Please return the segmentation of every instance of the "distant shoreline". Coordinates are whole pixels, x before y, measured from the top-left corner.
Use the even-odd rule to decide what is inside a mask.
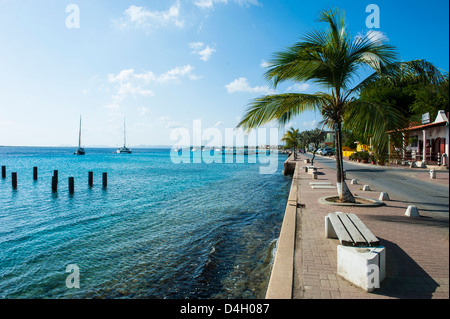
[[[13,145],[0,145],[0,147],[11,147],[32,148],[77,148],[77,146],[76,145],[72,146],[33,146]],[[173,147],[168,145],[167,146],[161,145],[152,146],[148,145],[150,146],[130,146],[130,148],[143,149],[156,149],[154,148],[163,149],[169,149]],[[84,146],[84,148],[93,149],[101,149],[99,148],[106,149],[114,149],[119,147],[121,146],[97,146],[93,145],[95,146]]]
[[[12,145],[0,145],[0,147],[9,147],[32,148],[76,148],[79,147],[75,145],[73,146],[34,146]],[[167,145],[154,145],[156,146],[148,145],[143,146],[129,146],[130,148],[139,149],[171,149],[175,146]],[[84,148],[89,149],[115,149],[121,146],[97,146],[83,146]],[[256,146],[250,146],[247,150],[256,150]],[[237,150],[244,150],[244,147],[240,146],[234,148]],[[193,146],[183,146],[179,149],[187,149]],[[218,148],[216,147],[208,146],[205,150]],[[270,150],[278,149],[274,145],[273,148],[271,146]],[[233,148],[233,146],[224,146],[227,148]],[[261,148],[259,150],[268,150],[270,149]],[[201,148],[196,146],[195,146],[195,148]]]

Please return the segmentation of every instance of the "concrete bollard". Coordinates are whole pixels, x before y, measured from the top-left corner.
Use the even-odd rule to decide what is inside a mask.
[[[430,179],[436,179],[436,171],[432,169],[432,170],[429,171],[430,177]]]
[[[381,192],[379,198],[380,201],[386,201],[390,200],[388,193],[384,192]]]
[[[351,184],[358,184],[356,179],[352,179],[351,182]]]
[[[420,217],[420,214],[416,206],[413,205],[409,205],[406,210],[405,215],[409,217],[416,218],[416,217]]]
[[[318,179],[318,177],[317,172],[313,172],[312,175],[312,179]]]
[[[74,177],[69,177],[68,180],[69,189],[69,193],[72,194],[74,193]]]
[[[304,163],[308,163],[306,164],[310,163],[310,159],[306,159],[305,158]]]
[[[306,172],[307,174],[308,170],[308,167],[305,166],[304,168],[304,172]]]
[[[35,180],[35,182],[38,178],[38,167],[33,167],[33,180]]]
[[[370,189],[369,185],[364,185],[362,190],[365,191],[370,191]]]
[[[13,189],[17,189],[17,172],[12,172],[12,187]]]
[[[104,172],[102,178],[103,189],[104,188],[108,187],[107,186],[107,174],[108,173]]]
[[[88,173],[88,184],[91,188],[93,185],[93,173],[94,172],[90,171]]]

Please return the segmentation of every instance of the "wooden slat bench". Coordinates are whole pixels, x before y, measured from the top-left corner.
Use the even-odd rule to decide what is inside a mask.
[[[328,238],[335,238],[339,239],[340,244],[344,246],[369,247],[376,247],[380,245],[380,243],[378,239],[356,215],[352,213],[347,213],[337,212],[335,213],[329,213],[325,218],[325,231]]]

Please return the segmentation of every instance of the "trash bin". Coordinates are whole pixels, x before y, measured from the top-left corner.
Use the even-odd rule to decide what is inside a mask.
[[[442,154],[442,156],[441,165],[446,166],[448,165],[448,157],[446,153]]]
[[[432,169],[429,173],[430,173],[430,179],[436,179],[436,171]]]

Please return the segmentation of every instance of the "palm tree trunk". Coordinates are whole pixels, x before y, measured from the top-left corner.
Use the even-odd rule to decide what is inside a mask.
[[[337,188],[339,199],[343,202],[354,203],[355,199],[353,195],[349,189],[345,181],[343,170],[343,159],[342,146],[341,139],[342,141],[341,132],[341,124],[338,120],[335,125],[336,143],[337,144],[336,151],[336,161],[337,183]]]

